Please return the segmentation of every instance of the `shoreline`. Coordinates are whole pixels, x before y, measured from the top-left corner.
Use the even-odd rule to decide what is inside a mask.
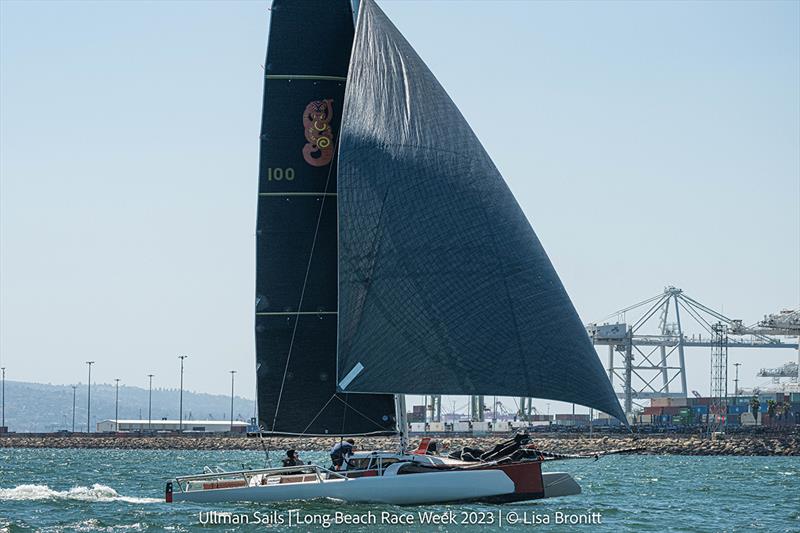
[[[630,453],[645,455],[800,456],[800,429],[788,432],[767,432],[760,434],[726,434],[713,439],[702,435],[669,434],[665,435],[597,435],[590,437],[584,434],[532,434],[532,441],[540,450],[568,454],[585,454],[632,448],[644,448]],[[291,448],[301,451],[317,451],[329,449],[339,438],[318,438],[276,437],[261,439],[241,436],[185,436],[115,435],[7,434],[0,437],[0,448],[115,449],[230,451],[262,451],[265,443],[271,451],[281,451]],[[466,446],[487,450],[510,435],[497,435],[481,436],[433,436],[440,444],[442,450],[457,449]],[[357,437],[357,446],[361,449],[395,449],[396,439],[381,437]],[[420,440],[420,436],[411,436],[409,448],[414,449]]]

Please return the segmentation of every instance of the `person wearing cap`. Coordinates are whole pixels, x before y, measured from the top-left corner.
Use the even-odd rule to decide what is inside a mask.
[[[293,449],[289,449],[286,453],[287,457],[282,460],[283,466],[286,467],[299,466],[305,464],[299,457],[298,453]]]

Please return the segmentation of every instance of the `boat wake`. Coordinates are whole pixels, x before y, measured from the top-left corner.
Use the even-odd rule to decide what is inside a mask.
[[[163,501],[160,499],[122,496],[112,488],[101,484],[95,484],[90,487],[82,486],[74,487],[64,491],[57,491],[45,485],[23,484],[13,488],[0,488],[0,501],[45,500],[70,500],[102,502],[122,502],[139,504],[144,503],[157,503]]]

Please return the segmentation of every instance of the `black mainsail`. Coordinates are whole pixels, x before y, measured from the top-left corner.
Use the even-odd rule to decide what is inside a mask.
[[[366,393],[473,394],[538,397],[582,404],[624,419],[624,415],[581,322],[546,253],[505,182],[453,102],[417,54],[372,0],[362,0],[347,83],[339,156],[339,321],[337,381],[341,390]]]
[[[256,304],[255,324],[259,423],[266,433],[319,435],[396,434],[393,395],[344,394],[336,391],[337,281],[337,200],[336,145],[341,122],[344,91],[353,36],[353,16],[348,0],[275,0],[272,5],[263,102],[257,233]]]

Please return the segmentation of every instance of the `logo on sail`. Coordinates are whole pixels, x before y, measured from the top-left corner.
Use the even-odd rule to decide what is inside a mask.
[[[305,135],[307,142],[302,151],[304,159],[310,165],[320,167],[330,163],[334,153],[334,141],[330,123],[333,117],[332,99],[313,101],[306,106],[303,117]]]

